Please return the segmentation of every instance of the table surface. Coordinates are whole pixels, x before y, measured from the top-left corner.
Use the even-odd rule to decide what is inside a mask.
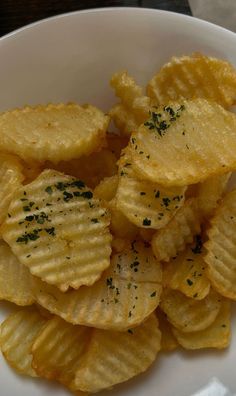
[[[133,7],[142,7],[159,9],[173,11],[191,15],[190,6],[189,8],[188,0],[133,0],[129,1],[125,0],[122,1],[118,0],[0,0],[0,36],[4,35],[23,26],[41,19],[62,13],[84,9],[100,7],[130,6]]]

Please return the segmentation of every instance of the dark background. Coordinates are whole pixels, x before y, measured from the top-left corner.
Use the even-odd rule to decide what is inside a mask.
[[[84,9],[100,7],[123,6],[154,8],[159,9],[173,11],[191,15],[190,9],[188,4],[188,0],[135,0],[131,1],[123,0],[124,1],[116,0],[40,0],[0,0],[0,36],[1,36],[25,25],[38,20],[55,15],[67,12]]]

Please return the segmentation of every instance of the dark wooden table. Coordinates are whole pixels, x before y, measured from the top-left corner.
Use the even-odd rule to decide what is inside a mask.
[[[188,0],[133,0],[129,1],[125,0],[122,1],[118,0],[0,0],[0,36],[1,36],[25,25],[38,20],[55,15],[67,12],[84,9],[100,7],[128,6],[153,8],[178,12],[180,13],[191,14],[191,12],[188,4]]]

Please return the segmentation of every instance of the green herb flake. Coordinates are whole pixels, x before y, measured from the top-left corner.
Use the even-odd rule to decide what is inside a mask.
[[[193,281],[191,279],[187,279],[186,281],[189,286],[192,286],[193,285]]]
[[[53,192],[52,187],[51,186],[47,186],[45,189],[45,193],[46,191],[50,196]]]
[[[156,291],[155,291],[149,295],[151,296],[149,297],[155,297],[156,295]]]
[[[143,218],[143,223],[141,223],[145,226],[150,226],[151,224],[151,220],[147,218],[145,218],[144,220]]]

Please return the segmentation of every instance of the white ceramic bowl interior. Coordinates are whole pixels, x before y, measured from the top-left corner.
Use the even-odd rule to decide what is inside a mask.
[[[182,15],[148,9],[126,8],[112,8],[71,13],[45,20],[14,32],[0,40],[0,110],[31,104],[66,101],[90,102],[107,110],[115,100],[109,85],[110,76],[116,71],[125,69],[136,78],[140,84],[145,84],[161,65],[172,56],[186,54],[197,51],[227,59],[236,66],[236,34],[206,22]],[[145,374],[134,380],[116,387],[113,391],[103,393],[100,395],[125,396],[190,396],[215,376],[236,393],[235,366],[236,343],[234,338],[230,349],[224,352],[208,351],[194,353],[178,351],[169,355],[160,355],[153,367]],[[62,388],[41,380],[32,380],[18,376],[6,366],[4,361],[0,359],[0,395],[11,396],[17,394],[21,396],[60,396],[68,394]],[[236,325],[235,319],[232,327]]]

